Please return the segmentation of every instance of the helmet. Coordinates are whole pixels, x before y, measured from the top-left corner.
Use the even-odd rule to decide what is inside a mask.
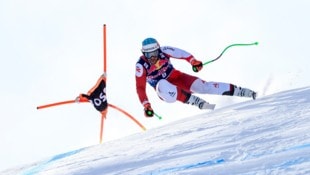
[[[142,47],[141,51],[144,53],[148,52],[152,52],[160,48],[159,44],[156,39],[152,38],[148,38],[144,39],[142,43]]]

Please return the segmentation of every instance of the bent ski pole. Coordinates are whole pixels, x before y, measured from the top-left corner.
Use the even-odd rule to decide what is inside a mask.
[[[225,51],[231,47],[236,46],[245,46],[258,45],[258,42],[253,42],[255,43],[250,43],[242,44],[244,43],[238,44],[232,44],[228,46],[223,50],[219,56],[212,60],[208,61],[202,64],[205,65],[206,65],[213,62],[217,60],[223,55]],[[197,72],[196,67],[193,67],[193,71],[196,72]]]

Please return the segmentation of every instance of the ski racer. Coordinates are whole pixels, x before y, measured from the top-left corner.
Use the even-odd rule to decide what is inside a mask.
[[[196,106],[200,109],[209,109],[213,110],[215,106],[214,104],[210,104],[206,101],[192,94],[194,93],[203,94],[225,95],[234,96],[256,98],[256,92],[247,88],[239,87],[233,84],[220,82],[208,82],[197,77],[182,72],[174,68],[169,58],[173,58],[186,61],[191,64],[194,71],[197,72],[203,68],[202,62],[198,60],[191,54],[184,50],[175,47],[167,46],[160,46],[157,40],[153,38],[147,38],[142,41],[142,48],[141,50],[143,55],[139,58],[136,64],[136,89],[139,100],[144,107],[144,113],[146,117],[153,117],[154,113],[146,93],[146,82],[154,88],[159,98],[166,102],[171,103],[178,101]]]

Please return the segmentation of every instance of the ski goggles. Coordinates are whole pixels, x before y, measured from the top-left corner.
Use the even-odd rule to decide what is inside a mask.
[[[146,58],[149,59],[152,57],[158,57],[159,52],[158,48],[157,50],[150,52],[145,52],[143,53]]]

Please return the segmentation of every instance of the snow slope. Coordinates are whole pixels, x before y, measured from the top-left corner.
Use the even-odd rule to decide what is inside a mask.
[[[153,129],[99,145],[83,148],[66,153],[57,155],[48,159],[1,172],[0,174],[17,174],[28,175],[32,174],[49,175],[65,175],[70,174],[80,175],[84,174],[97,175],[118,174],[122,175],[173,174],[247,174],[310,174],[310,87],[305,87],[275,94],[260,98],[255,101],[247,101],[200,115],[189,117],[159,128]]]

